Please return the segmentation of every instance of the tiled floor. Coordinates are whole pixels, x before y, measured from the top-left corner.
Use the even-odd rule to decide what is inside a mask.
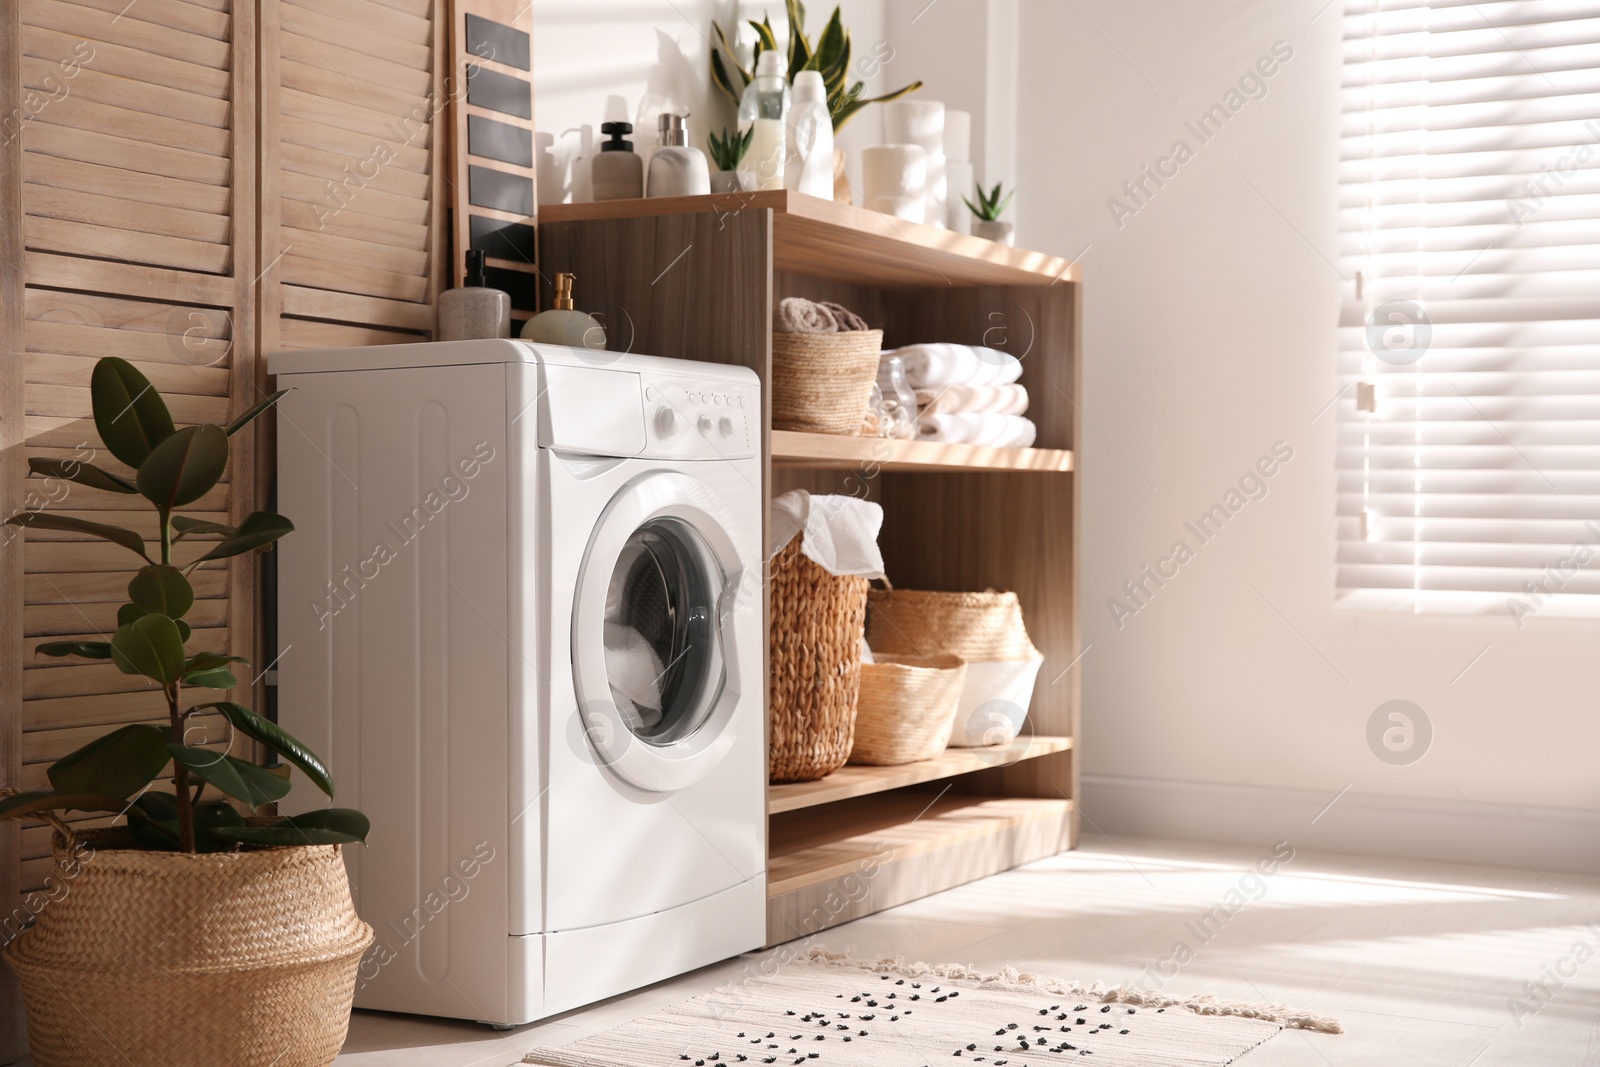
[[[815,944],[868,956],[896,955],[996,969],[1004,965],[1087,981],[1134,982],[1185,942],[1194,956],[1170,978],[1151,970],[1163,990],[1180,996],[1210,991],[1227,998],[1278,1002],[1337,1017],[1347,1032],[1336,1036],[1289,1031],[1237,1061],[1244,1067],[1416,1064],[1449,1067],[1600,1065],[1600,878],[1303,852],[1259,884],[1244,875],[1269,849],[1099,839],[1082,849],[849,924],[816,937]],[[499,1067],[516,1063],[532,1045],[564,1043],[713,987],[739,973],[754,957],[719,965],[543,1024],[508,1032],[410,1017],[357,1013],[340,1067]],[[1251,900],[1225,922],[1200,930],[1200,916],[1225,902],[1230,889]],[[1543,980],[1552,993],[1541,1006],[1530,999],[1523,983]],[[1574,971],[1559,990],[1547,980],[1559,970]]]

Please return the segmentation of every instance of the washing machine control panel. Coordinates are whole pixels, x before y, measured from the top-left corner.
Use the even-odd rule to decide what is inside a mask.
[[[646,455],[668,458],[728,459],[753,455],[758,451],[759,395],[755,384],[704,379],[644,375],[642,384],[647,425]]]

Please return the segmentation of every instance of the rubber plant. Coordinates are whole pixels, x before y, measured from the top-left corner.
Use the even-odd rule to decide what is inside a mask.
[[[842,26],[841,11],[837,6],[814,47],[805,31],[806,13],[804,4],[798,0],[785,0],[788,25],[788,77],[791,82],[803,70],[815,70],[821,73],[827,94],[833,127],[836,133],[860,110],[873,103],[892,101],[922,88],[923,82],[919,81],[877,97],[863,98],[864,81],[850,83],[852,47],[849,31]],[[736,58],[734,47],[720,25],[713,23],[715,39],[709,58],[713,82],[738,106],[744,90],[751,80],[754,61],[765,51],[778,49],[777,37],[768,17],[764,13],[762,21],[748,20],[756,35],[751,68],[743,67]]]
[[[193,698],[239,685],[230,665],[246,661],[241,657],[186,649],[192,630],[183,619],[196,600],[189,576],[199,565],[263,549],[294,529],[288,518],[269,512],[253,512],[235,527],[177,513],[215,488],[227,468],[231,438],[284,395],[281,390],[252,407],[226,426],[205,424],[176,428],[165,402],[142,373],[124,359],[109,357],[98,360],[90,378],[93,419],[108,452],[133,471],[131,478],[78,460],[30,457],[30,473],[117,494],[142,497],[156,512],[157,543],[153,546],[133,530],[40,510],[20,512],[6,520],[8,525],[94,536],[125,548],[140,560],[109,641],[51,641],[36,646],[37,655],[113,662],[125,674],[143,676],[158,686],[168,712],[166,727],[138,723],[116,729],[56,761],[47,771],[52,790],[15,793],[0,800],[0,818],[20,818],[51,810],[125,814],[138,849],[192,853],[236,850],[242,845],[316,845],[365,842],[369,820],[353,809],[327,808],[292,817],[244,817],[287,796],[291,764],[331,799],[335,791],[328,769],[312,751],[269,720],[234,702]],[[242,734],[288,762],[272,768],[187,743],[193,719],[218,717],[228,725],[230,740]],[[173,547],[187,539],[221,539],[184,567],[173,563]],[[154,788],[171,766],[172,792]]]

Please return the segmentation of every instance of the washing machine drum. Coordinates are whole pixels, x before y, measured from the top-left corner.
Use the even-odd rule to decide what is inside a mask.
[[[759,568],[759,561],[742,561],[727,530],[727,515],[707,486],[681,473],[658,472],[632,483],[614,498],[594,530],[579,578],[574,605],[573,646],[574,680],[584,735],[599,761],[634,786],[660,792],[676,790],[702,778],[727,754],[738,726],[732,714],[740,698],[737,664],[741,655],[760,655],[760,648],[740,649],[740,629],[759,634],[759,629],[735,625],[736,614],[760,611],[760,596],[738,596],[748,567]]]

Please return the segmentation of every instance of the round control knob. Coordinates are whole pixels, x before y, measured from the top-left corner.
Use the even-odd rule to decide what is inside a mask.
[[[732,436],[734,431],[733,421],[727,417],[722,417],[719,422],[719,429],[720,435],[724,438],[728,438]]]
[[[709,416],[701,415],[698,420],[698,427],[701,433],[705,435],[709,435],[713,428],[713,423]]]
[[[663,406],[657,408],[654,417],[654,424],[657,435],[662,439],[671,438],[679,431],[679,420],[677,414],[669,407]]]

